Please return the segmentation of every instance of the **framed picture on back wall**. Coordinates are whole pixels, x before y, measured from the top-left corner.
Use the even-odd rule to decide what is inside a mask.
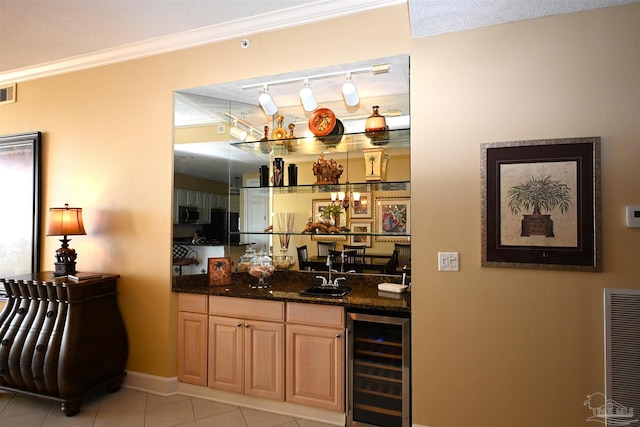
[[[402,242],[408,242],[410,238],[410,222],[411,220],[410,197],[380,197],[375,199],[375,222],[376,226],[375,237],[375,241]]]
[[[359,199],[357,202],[352,192],[352,205],[350,211],[350,217],[353,219],[368,218],[372,218],[372,212],[373,206],[371,192],[363,192],[359,194]]]
[[[351,221],[349,227],[351,231],[350,242],[351,245],[365,245],[367,248],[372,246],[371,236],[372,230],[372,223],[369,221]]]

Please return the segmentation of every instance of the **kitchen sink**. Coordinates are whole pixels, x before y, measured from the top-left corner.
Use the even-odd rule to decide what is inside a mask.
[[[298,293],[300,294],[298,295],[307,296],[332,297],[342,297],[347,295],[352,289],[348,286],[312,286]]]

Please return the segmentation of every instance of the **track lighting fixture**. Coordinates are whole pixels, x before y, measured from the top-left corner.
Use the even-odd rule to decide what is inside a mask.
[[[261,135],[257,130],[251,127],[251,126],[235,116],[227,112],[222,113],[227,116],[232,120],[234,124],[230,128],[229,132],[231,136],[238,140],[243,141],[256,141],[259,139],[254,136],[254,134]],[[246,127],[246,130],[241,127],[241,126]]]
[[[234,120],[234,125],[230,130],[230,135],[239,140],[242,141],[246,140],[248,133],[247,131],[242,129],[238,127],[238,122]]]
[[[351,80],[352,75],[356,74],[371,73],[375,75],[388,73],[390,69],[389,64],[381,64],[368,67],[354,69],[343,71],[314,75],[306,77],[298,77],[257,84],[253,84],[242,86],[242,89],[253,89],[259,87],[263,88],[258,100],[266,115],[272,116],[279,110],[273,98],[268,92],[268,86],[289,84],[303,82],[306,86],[300,90],[299,94],[301,102],[305,111],[310,112],[317,110],[317,104],[313,92],[309,86],[309,82],[313,80],[341,77],[346,77],[347,81],[342,85],[342,95],[347,106],[353,107],[359,104],[360,100],[356,86]]]
[[[350,72],[347,72],[347,82],[344,83],[342,87],[342,94],[346,105],[350,107],[354,107],[358,105],[360,101],[359,95],[357,89],[355,85],[352,81],[352,76]]]
[[[304,83],[304,87],[300,90],[299,95],[303,107],[306,112],[312,112],[316,110],[318,106],[317,101],[316,101],[312,90],[309,86],[309,80],[305,78]]]
[[[268,85],[264,85],[263,90],[260,95],[258,99],[259,103],[266,115],[271,116],[275,114],[278,110],[278,107],[273,98],[268,91]]]

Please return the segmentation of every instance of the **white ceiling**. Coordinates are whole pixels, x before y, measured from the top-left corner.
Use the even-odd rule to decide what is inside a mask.
[[[408,3],[412,36],[416,38],[544,16],[566,13],[634,2],[639,0],[269,0],[93,0],[89,1],[51,0],[0,0],[0,83],[8,77],[16,81],[29,75],[25,69],[47,65],[47,71],[52,72],[57,62],[73,60],[73,66],[92,66],[82,60],[95,60],[95,52],[101,52],[105,55],[115,49],[129,49],[128,55],[147,55],[162,51],[187,47],[191,44],[200,44],[226,38],[247,36],[255,33],[329,19],[334,17],[399,3]],[[128,59],[118,55],[111,60]]]

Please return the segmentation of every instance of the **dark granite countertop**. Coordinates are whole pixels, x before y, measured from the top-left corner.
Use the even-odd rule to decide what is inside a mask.
[[[340,284],[350,286],[353,290],[343,298],[300,296],[298,293],[310,286],[322,283],[315,276],[320,275],[327,277],[327,272],[283,271],[277,271],[269,278],[265,279],[272,287],[268,289],[253,289],[249,286],[258,280],[245,273],[232,272],[232,284],[225,286],[209,286],[207,274],[174,276],[172,280],[172,291],[179,293],[189,293],[270,300],[338,305],[351,309],[387,311],[410,313],[411,309],[411,292],[398,294],[380,291],[376,288],[379,283],[401,283],[401,276],[389,275],[384,275],[336,273],[333,277],[344,277],[348,279]]]

